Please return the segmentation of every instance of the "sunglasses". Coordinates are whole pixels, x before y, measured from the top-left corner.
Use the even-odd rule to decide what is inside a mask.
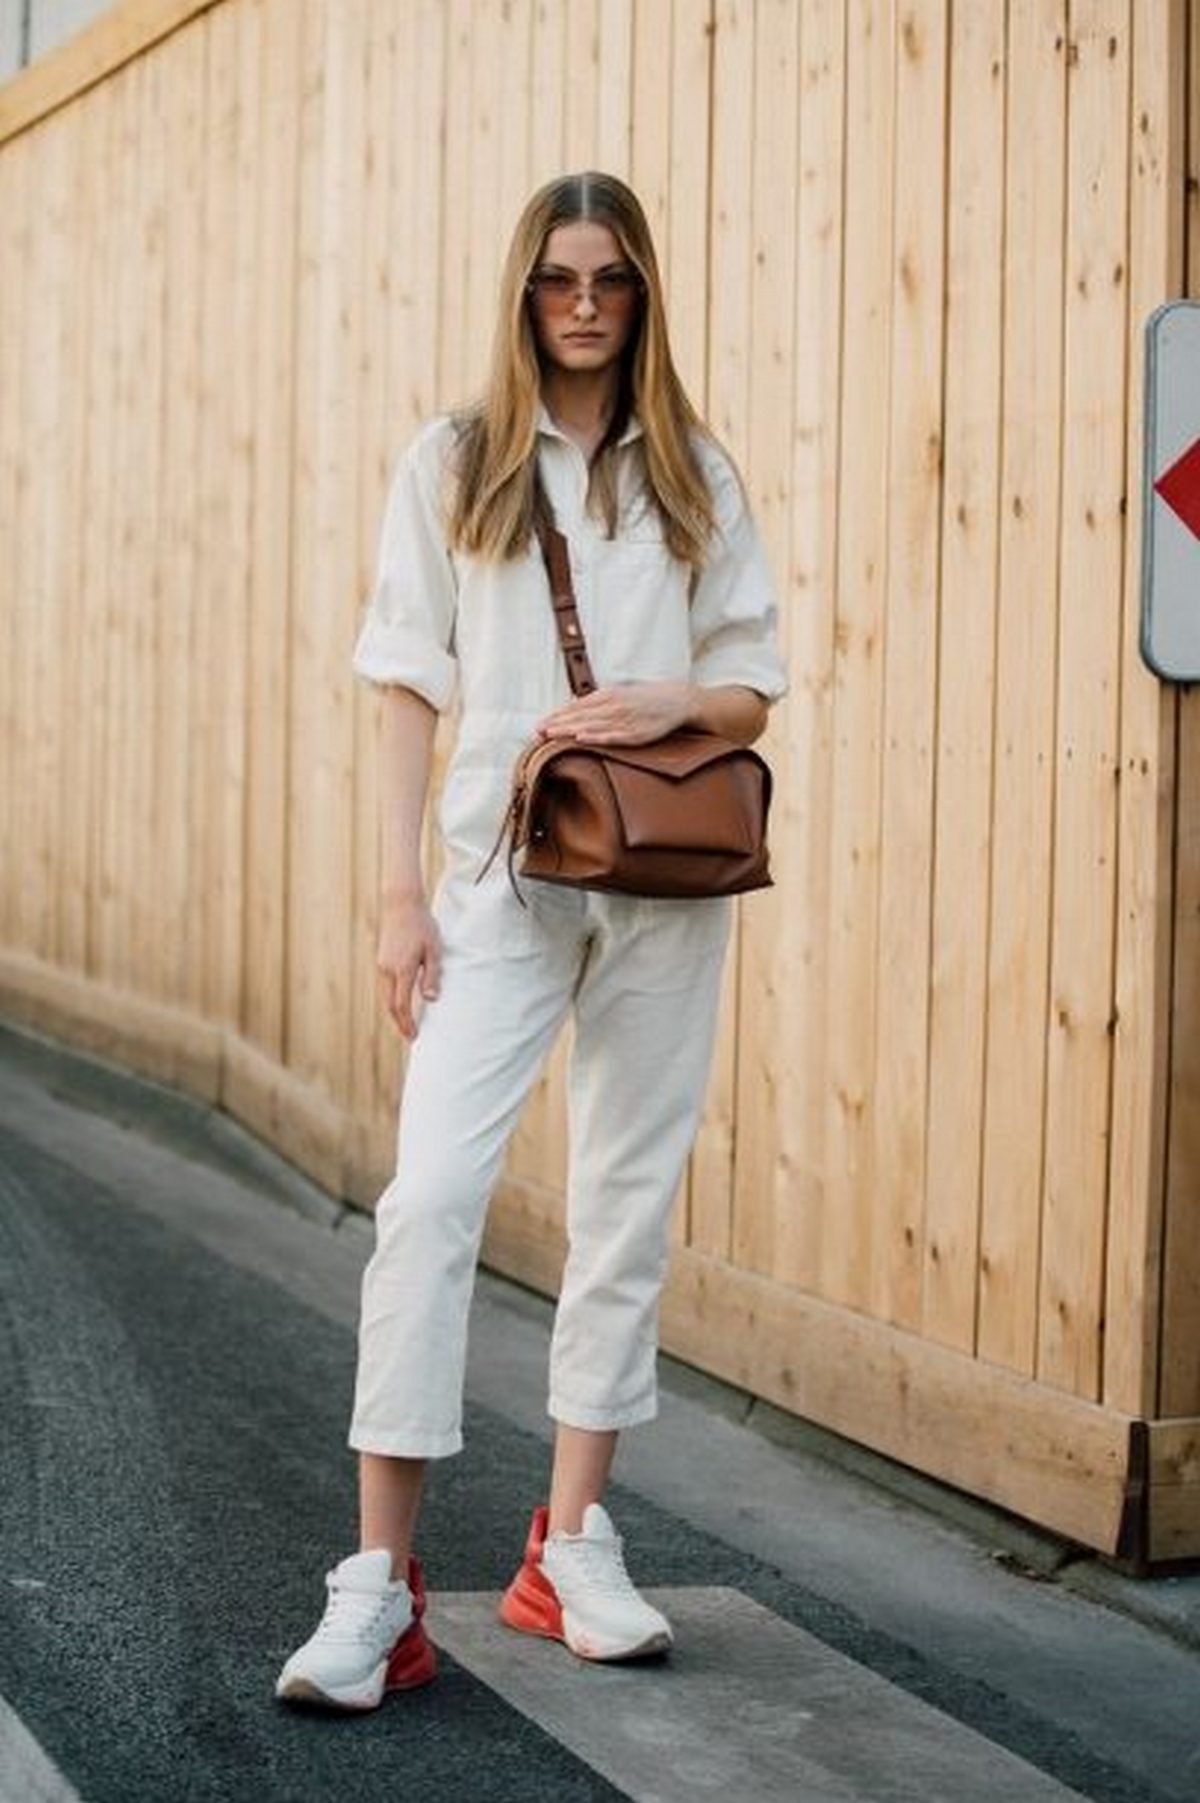
[[[571,269],[545,268],[534,271],[526,285],[527,292],[550,312],[563,312],[572,309],[584,293],[588,294],[598,308],[617,305],[644,291],[641,279],[632,268],[616,266],[600,271],[589,280]]]

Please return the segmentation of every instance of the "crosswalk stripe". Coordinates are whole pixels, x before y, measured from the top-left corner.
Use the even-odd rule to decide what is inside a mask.
[[[78,1794],[4,1698],[0,1697],[0,1803],[81,1803]]]
[[[513,1633],[496,1621],[496,1593],[442,1591],[431,1598],[427,1620],[434,1640],[485,1684],[637,1803],[701,1803],[708,1797],[750,1796],[759,1803],[881,1803],[994,1803],[998,1797],[1019,1797],[1022,1803],[1065,1803],[1079,1794],[729,1587],[682,1587],[644,1592],[673,1621],[677,1645],[668,1660],[632,1666],[586,1664],[560,1647]]]

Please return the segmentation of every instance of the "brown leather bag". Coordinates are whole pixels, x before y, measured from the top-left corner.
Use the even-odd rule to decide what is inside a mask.
[[[773,780],[768,765],[755,751],[711,733],[688,727],[640,746],[592,746],[569,740],[538,740],[524,748],[515,767],[510,805],[487,869],[507,834],[510,877],[517,852],[519,875],[560,884],[665,898],[713,897],[771,886],[765,833]],[[596,687],[575,600],[567,540],[544,518],[537,530],[550,582],[550,595],[572,693],[582,696]]]

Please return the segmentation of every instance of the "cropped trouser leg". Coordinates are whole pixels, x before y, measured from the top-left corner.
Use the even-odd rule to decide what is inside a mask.
[[[651,1419],[657,1409],[656,1360],[659,1298],[667,1261],[672,1207],[703,1108],[716,1025],[728,915],[727,902],[644,904],[635,934],[600,930],[578,991],[569,1079],[568,1251],[552,1339],[549,1412],[560,1423],[590,1429],[616,1429]]]
[[[727,918],[725,903],[667,904],[566,891],[539,896],[527,912],[485,916],[482,899],[449,916],[441,995],[425,1012],[406,1072],[395,1176],[377,1205],[375,1250],[363,1276],[357,1380],[349,1443],[359,1451],[436,1458],[460,1449],[467,1318],[484,1215],[512,1129],[564,1016],[574,1001],[576,1028],[570,1075],[569,1251],[552,1344],[550,1410],[557,1420],[584,1427],[619,1427],[654,1415],[656,1323],[671,1207],[702,1106],[711,1052]]]
[[[349,1444],[360,1451],[411,1457],[441,1457],[460,1450],[467,1321],[477,1256],[488,1201],[517,1117],[568,1007],[579,959],[579,948],[555,938],[542,945],[529,942],[492,951],[446,940],[441,993],[425,1010],[408,1060],[399,1123],[396,1174],[376,1205],[376,1244],[362,1280],[357,1378]]]

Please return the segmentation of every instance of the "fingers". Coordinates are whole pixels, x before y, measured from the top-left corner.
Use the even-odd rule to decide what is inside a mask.
[[[442,952],[440,936],[434,933],[426,945],[421,970],[421,995],[427,1001],[434,1000],[440,992],[442,965]]]
[[[402,1036],[409,1040],[415,1038],[417,1030],[411,1003],[413,979],[415,975],[415,966],[402,966],[394,970],[381,967],[378,973],[385,1007]]]
[[[418,1034],[418,1020],[414,1002],[416,995],[424,1002],[434,1001],[440,992],[442,963],[440,938],[431,935],[411,956],[401,959],[393,966],[381,964],[378,970],[385,1007],[403,1037],[412,1041]]]
[[[619,733],[637,726],[637,711],[615,690],[598,690],[589,696],[580,698],[553,712],[542,721],[537,730],[542,737],[593,738],[601,734]]]
[[[647,683],[614,685],[577,698],[548,714],[536,729],[541,738],[569,738],[590,743],[635,745],[652,741],[680,725],[687,716],[683,684]]]

